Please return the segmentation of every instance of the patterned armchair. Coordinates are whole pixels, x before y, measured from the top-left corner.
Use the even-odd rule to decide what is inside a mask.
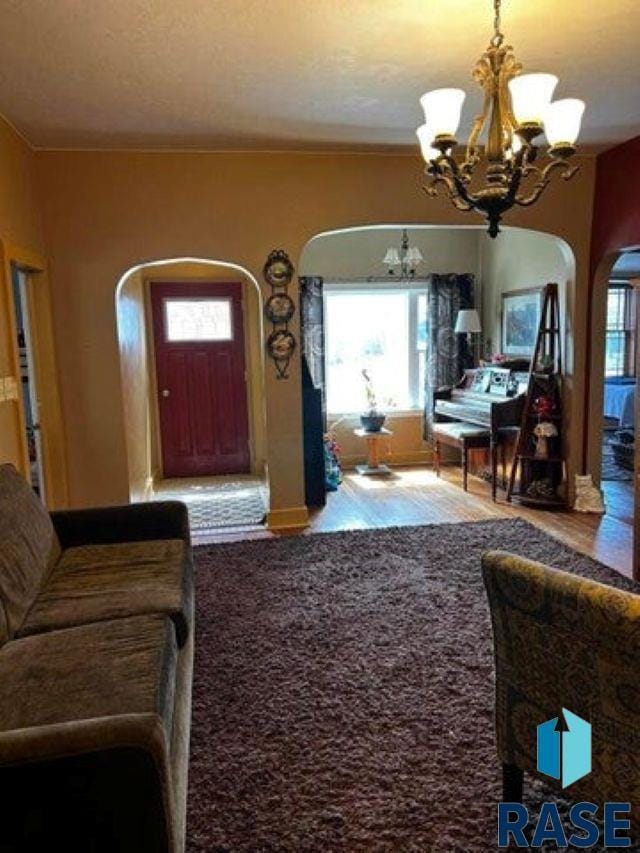
[[[522,800],[523,771],[537,773],[537,726],[554,717],[561,719],[563,707],[592,723],[592,772],[568,788],[570,800],[587,799],[599,805],[609,800],[632,803],[632,825],[637,834],[640,797],[640,596],[573,575],[510,554],[494,551],[483,555],[482,568],[492,614],[496,665],[496,719],[498,751],[504,774],[504,800]]]

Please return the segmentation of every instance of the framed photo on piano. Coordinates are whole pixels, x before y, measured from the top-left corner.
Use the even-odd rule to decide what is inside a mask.
[[[541,315],[543,288],[531,288],[502,293],[501,338],[501,350],[504,355],[515,357],[530,357],[533,353]]]

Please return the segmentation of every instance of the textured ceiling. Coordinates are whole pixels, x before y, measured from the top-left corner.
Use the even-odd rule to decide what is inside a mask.
[[[466,128],[481,101],[470,76],[472,64],[486,46],[491,30],[491,0],[0,0],[0,110],[36,147],[246,149],[309,148],[378,148],[415,145],[414,129],[422,118],[417,98],[430,87],[461,86],[474,95],[465,104]],[[640,3],[636,0],[504,0],[503,29],[527,70],[549,70],[561,76],[557,96],[577,95],[587,100],[583,142],[604,147],[640,133]]]

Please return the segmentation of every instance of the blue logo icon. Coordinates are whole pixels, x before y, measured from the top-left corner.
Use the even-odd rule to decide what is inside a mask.
[[[567,787],[591,772],[591,724],[568,710],[562,709],[564,719],[555,717],[537,726],[537,771],[560,781],[563,789]]]

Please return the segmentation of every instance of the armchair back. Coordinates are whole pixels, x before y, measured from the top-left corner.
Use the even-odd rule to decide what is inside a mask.
[[[496,722],[499,757],[504,764],[537,773],[537,726],[561,714],[563,707],[592,723],[592,771],[575,784],[575,790],[598,804],[608,801],[630,802],[640,808],[640,596],[502,552],[494,551],[483,555],[482,570],[492,615],[496,668]]]

